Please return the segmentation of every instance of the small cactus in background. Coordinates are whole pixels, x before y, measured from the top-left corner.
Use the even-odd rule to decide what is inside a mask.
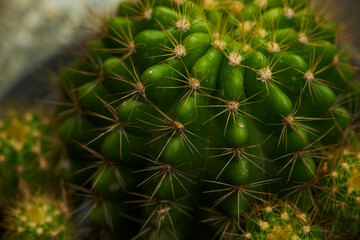
[[[297,207],[284,202],[273,205],[269,204],[255,206],[255,213],[249,218],[244,232],[239,239],[246,239],[261,240],[265,239],[272,240],[298,240],[302,239],[321,240],[323,235],[321,229],[313,223],[315,215],[302,213]]]
[[[1,198],[8,198],[15,195],[20,190],[19,187],[24,184],[37,189],[46,183],[51,181],[51,171],[52,163],[48,160],[45,149],[47,142],[44,136],[49,134],[49,120],[39,112],[23,111],[17,111],[10,109],[1,113],[3,116],[0,120],[0,188]]]
[[[49,119],[41,111],[23,110],[19,108],[10,107],[1,112],[0,125],[0,192],[1,202],[0,206],[1,218],[0,217],[1,227],[7,231],[3,239],[53,239],[68,240],[72,239],[74,228],[70,222],[69,215],[66,205],[61,201],[56,200],[44,194],[42,195],[36,193],[43,192],[47,194],[59,188],[57,181],[59,180],[55,171],[58,164],[56,156],[52,153],[56,151],[56,145],[53,138]]]
[[[31,240],[69,240],[73,239],[74,233],[74,228],[72,224],[69,220],[69,212],[65,203],[44,195],[37,195],[31,196],[29,195],[22,200],[16,200],[14,206],[7,208],[2,225],[7,231],[3,239],[22,240],[26,239]]]
[[[317,198],[319,202],[319,208],[323,216],[324,221],[335,236],[329,235],[334,238],[338,235],[348,239],[358,237],[360,222],[359,215],[360,217],[360,154],[359,149],[351,145],[339,149],[329,155],[322,167],[322,175],[319,179],[320,185]]]
[[[71,169],[79,175],[72,180],[89,200],[79,202],[90,207],[83,217],[100,237],[109,236],[139,239],[210,239],[214,236],[224,239],[234,239],[242,233],[243,217],[251,214],[255,203],[265,201],[262,196],[268,194],[281,194],[292,188],[317,182],[317,171],[324,152],[345,139],[352,120],[354,108],[348,106],[345,96],[349,95],[356,75],[349,54],[337,43],[338,25],[327,21],[323,13],[311,9],[308,0],[246,0],[240,1],[138,0],[119,3],[117,15],[105,22],[103,35],[89,43],[84,54],[63,70],[58,79],[63,95],[56,110],[59,117],[58,132],[71,158]],[[282,216],[277,217],[275,212],[279,211],[291,218],[291,227],[271,222],[267,231],[256,230],[255,236],[265,235],[264,239],[322,238],[312,235],[308,220],[301,219],[295,208],[286,206],[275,207],[273,220],[282,221]],[[268,216],[261,211],[260,219]],[[309,208],[316,207],[313,200]],[[218,221],[225,224],[209,224]],[[354,232],[360,232],[356,225]]]

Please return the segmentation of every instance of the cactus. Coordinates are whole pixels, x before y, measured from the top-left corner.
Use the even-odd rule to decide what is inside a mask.
[[[0,120],[0,194],[1,198],[7,198],[14,197],[24,187],[32,189],[39,189],[39,186],[43,186],[52,180],[52,174],[50,170],[52,165],[45,150],[48,144],[44,136],[49,134],[49,127],[48,129],[49,120],[43,116],[40,112],[22,111],[9,108],[1,114],[5,115]]]
[[[339,235],[345,238],[355,238],[358,236],[359,226],[360,202],[359,173],[360,172],[359,151],[351,145],[339,149],[333,153],[332,152],[322,166],[323,171],[320,180],[321,186],[323,190],[318,192],[319,206],[328,228],[331,229],[334,236]]]
[[[280,239],[289,239],[293,240],[300,239],[311,239],[322,240],[322,232],[319,226],[313,224],[314,215],[308,215],[303,213],[294,206],[285,202],[281,202],[274,205],[267,204],[266,207],[262,205],[255,207],[255,215],[249,218],[245,231],[239,239],[267,239],[271,240]]]
[[[44,195],[26,196],[23,200],[17,200],[13,207],[9,207],[2,224],[7,230],[4,239],[9,239],[18,240],[16,239],[43,240],[53,239],[60,240],[67,240],[72,239],[74,229],[71,222],[69,220],[69,213],[67,207],[63,202]]]
[[[0,197],[1,227],[8,231],[3,239],[71,239],[70,233],[73,229],[72,225],[64,214],[68,214],[65,205],[45,195],[37,194],[40,192],[53,192],[57,187],[57,179],[56,172],[58,163],[56,156],[51,152],[56,151],[49,118],[44,116],[42,112],[29,109],[25,110],[21,107],[11,107],[5,108],[1,113],[0,125]]]
[[[90,199],[91,207],[84,217],[90,216],[90,223],[105,230],[106,235],[123,236],[124,232],[137,239],[209,239],[216,236],[230,238],[242,233],[239,227],[221,227],[208,223],[217,217],[234,226],[242,224],[244,215],[251,211],[253,202],[263,201],[262,194],[278,193],[290,186],[307,183],[314,180],[323,149],[343,141],[352,120],[351,110],[343,99],[353,82],[355,74],[348,53],[337,44],[338,26],[334,23],[327,21],[323,13],[311,9],[307,0],[266,0],[221,1],[215,0],[192,1],[141,0],[121,2],[116,15],[105,22],[103,35],[88,43],[85,54],[77,59],[61,72],[58,83],[64,94],[56,110],[59,117],[58,134],[66,145],[74,172],[81,172],[81,176],[68,180],[83,186],[82,190]]]

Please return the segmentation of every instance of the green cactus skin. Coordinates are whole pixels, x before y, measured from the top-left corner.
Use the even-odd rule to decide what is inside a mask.
[[[59,114],[59,134],[66,145],[73,164],[87,172],[82,182],[74,181],[88,189],[87,193],[104,203],[108,201],[126,203],[130,207],[118,214],[139,224],[130,231],[136,239],[196,239],[206,236],[210,239],[222,232],[240,234],[239,230],[221,229],[205,223],[212,211],[238,223],[265,191],[278,193],[292,185],[314,181],[319,160],[319,151],[325,147],[342,141],[352,117],[347,106],[340,101],[354,79],[354,71],[346,53],[337,45],[338,25],[327,21],[322,13],[310,9],[308,0],[257,0],[229,1],[146,0],[120,2],[117,15],[104,23],[104,35],[88,44],[88,52],[62,71],[58,82],[63,92],[63,102],[57,110]],[[92,221],[96,226],[96,215],[103,219],[106,214],[92,214]],[[105,218],[107,226],[112,225],[110,218]]]
[[[39,190],[39,186],[43,186],[52,180],[51,172],[52,164],[49,160],[45,152],[46,144],[48,144],[44,138],[49,132],[49,119],[45,117],[39,112],[23,111],[8,109],[5,113],[4,117],[0,119],[0,194],[2,198],[7,198],[14,197],[21,189],[20,185],[24,186],[24,184],[31,189],[35,189]]]
[[[20,201],[17,200],[14,207],[9,208],[4,219],[3,225],[7,230],[4,239],[20,240],[24,239],[35,240],[69,240],[73,239],[74,233],[74,229],[72,224],[69,220],[69,211],[64,203],[46,196],[29,196]]]

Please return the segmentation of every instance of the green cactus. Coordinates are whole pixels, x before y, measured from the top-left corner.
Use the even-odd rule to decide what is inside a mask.
[[[304,214],[294,206],[285,202],[284,202],[273,205],[266,204],[266,206],[262,205],[255,207],[255,213],[249,219],[245,231],[238,239],[249,239],[258,240],[262,239],[275,240],[282,239],[286,240],[291,239],[291,240],[306,239],[319,240],[323,239],[322,235],[322,231],[319,226],[315,225],[313,222],[314,218],[314,214]]]
[[[324,162],[322,176],[319,180],[323,191],[318,191],[319,206],[326,223],[329,229],[333,230],[334,234],[349,238],[358,236],[359,229],[360,199],[360,185],[359,187],[360,172],[359,151],[350,146],[350,147],[341,148],[335,152],[330,154],[326,161]]]
[[[307,0],[247,0],[239,1],[141,0],[120,2],[117,15],[105,22],[102,36],[88,44],[87,52],[60,73],[59,85],[63,93],[62,101],[57,109],[59,120],[59,135],[66,145],[74,171],[81,172],[81,178],[68,179],[85,187],[81,189],[96,202],[85,216],[90,215],[91,222],[98,226],[106,222],[106,231],[111,230],[115,236],[123,236],[119,228],[108,228],[117,223],[111,219],[133,220],[127,233],[136,239],[202,239],[241,233],[240,229],[207,224],[218,215],[225,223],[240,224],[242,217],[251,210],[253,202],[260,201],[265,192],[279,193],[290,186],[307,183],[314,180],[322,149],[342,141],[351,122],[351,109],[341,100],[350,90],[355,74],[347,53],[337,45],[338,26],[326,20],[323,13],[311,9]],[[106,208],[108,202],[126,204],[113,212]]]
[[[54,199],[47,196],[36,195],[34,196],[28,196],[21,200],[17,200],[13,207],[9,207],[2,224],[7,230],[4,239],[21,240],[21,239],[38,240],[48,240],[52,239],[61,240],[68,240],[73,239],[74,233],[74,228],[72,224],[69,220],[69,212],[66,206],[63,202]]]
[[[4,116],[0,120],[0,194],[1,198],[9,198],[16,195],[22,187],[29,187],[32,189],[39,189],[39,186],[43,186],[52,179],[51,174],[52,163],[48,159],[48,157],[45,151],[47,143],[44,137],[49,133],[49,119],[43,116],[38,112],[14,110],[10,108],[3,112]]]

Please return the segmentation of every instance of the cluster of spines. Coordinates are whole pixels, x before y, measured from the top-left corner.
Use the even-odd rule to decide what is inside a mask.
[[[124,196],[118,189],[145,193],[148,204],[141,204],[145,207],[154,205],[160,208],[165,203],[172,206],[177,198],[185,197],[190,192],[197,196],[197,188],[204,189],[206,193],[213,196],[209,202],[211,208],[219,208],[231,217],[239,218],[251,199],[257,199],[263,185],[272,183],[279,179],[296,182],[306,182],[314,178],[316,167],[314,160],[322,153],[315,148],[338,140],[349,123],[351,117],[345,109],[335,106],[335,96],[346,89],[353,76],[353,68],[335,47],[336,25],[332,26],[307,8],[307,1],[253,1],[224,4],[223,11],[219,11],[220,1],[206,1],[199,3],[184,1],[151,1],[120,3],[119,14],[124,17],[113,18],[106,24],[107,36],[105,43],[92,41],[87,62],[78,61],[60,77],[62,87],[73,102],[73,108],[66,109],[65,113],[79,113],[81,117],[68,118],[61,127],[63,139],[70,145],[74,145],[74,140],[82,143],[81,149],[91,153],[97,160],[87,169],[95,169],[87,181],[96,195],[116,199]],[[145,211],[148,216],[139,235],[150,226],[154,226],[151,237],[161,232],[175,232],[175,228],[171,221],[161,224],[170,211],[168,206],[167,210]],[[229,88],[225,81],[216,85],[218,72],[235,80]],[[144,173],[144,179],[136,184],[133,176],[126,176],[130,172]],[[245,137],[255,130],[259,136],[247,142]],[[255,166],[250,172],[251,178],[236,173],[246,172],[249,165]],[[247,77],[243,86],[237,80],[244,77],[244,70]],[[196,61],[201,58],[207,58],[208,62],[203,61],[204,68]],[[195,4],[200,4],[207,12],[206,16]],[[142,31],[138,28],[154,28],[158,30]],[[189,209],[198,203],[187,203]],[[206,128],[213,128],[210,137]],[[168,6],[173,8],[160,7],[153,4]],[[304,60],[298,61],[298,53]],[[116,56],[109,59],[110,52]],[[74,152],[78,160],[79,151]],[[199,179],[210,179],[202,183]],[[248,91],[245,96],[242,87]],[[266,161],[267,157],[276,161]],[[265,172],[268,180],[263,180]]]

